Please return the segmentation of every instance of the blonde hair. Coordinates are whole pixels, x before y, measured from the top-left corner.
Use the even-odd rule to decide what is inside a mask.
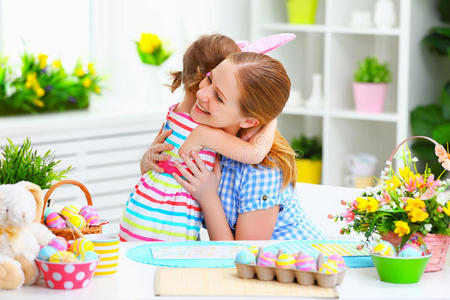
[[[232,54],[226,58],[236,66],[236,79],[239,87],[240,97],[240,108],[241,112],[244,117],[253,117],[259,121],[261,125],[265,125],[277,117],[283,109],[289,97],[291,83],[286,71],[281,63],[277,60],[263,54],[247,52],[238,53]],[[297,176],[297,171],[295,161],[295,152],[278,131],[276,131],[273,144],[268,154],[260,164],[264,166],[279,168],[282,172],[283,176],[283,188],[291,184],[295,187]]]
[[[199,84],[206,74],[216,67],[221,62],[231,53],[240,52],[239,46],[229,37],[219,34],[213,34],[209,35],[203,35],[191,44],[186,51],[183,57],[183,71],[171,72],[172,84],[169,86],[173,93],[183,82],[185,91],[194,94],[197,92]]]

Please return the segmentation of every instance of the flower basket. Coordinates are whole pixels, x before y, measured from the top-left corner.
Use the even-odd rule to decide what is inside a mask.
[[[432,272],[441,270],[445,265],[446,258],[448,249],[450,245],[450,237],[445,235],[439,234],[428,234],[424,236],[420,232],[413,235],[420,236],[423,240],[432,254],[432,256],[424,272]],[[391,231],[390,233],[383,235],[382,239],[389,242],[396,247],[399,247],[401,243],[401,237]]]
[[[49,199],[52,193],[59,187],[63,185],[70,184],[74,185],[80,188],[84,192],[86,199],[88,205],[93,205],[91,196],[87,188],[81,183],[75,180],[62,180],[52,186],[47,192],[44,197],[44,207],[46,207]],[[48,228],[52,233],[58,236],[64,237],[68,241],[73,240],[78,238],[77,234],[71,228],[67,227],[62,229],[54,228]],[[102,224],[97,225],[88,225],[84,228],[80,230],[82,234],[98,234],[102,233]],[[45,208],[42,213],[41,219],[41,223],[45,225],[44,218],[44,214]]]

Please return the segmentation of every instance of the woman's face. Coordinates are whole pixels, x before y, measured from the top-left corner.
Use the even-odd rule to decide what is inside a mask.
[[[231,134],[236,134],[239,129],[259,125],[254,121],[258,122],[253,118],[246,118],[241,115],[239,103],[240,95],[238,85],[235,76],[236,67],[228,60],[224,60],[200,83],[198,92],[196,93],[197,99],[191,111],[191,116],[193,120],[201,124],[207,125],[212,127],[221,128]]]

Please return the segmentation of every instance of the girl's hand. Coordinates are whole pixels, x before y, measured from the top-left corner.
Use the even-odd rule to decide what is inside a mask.
[[[194,159],[195,163],[185,156],[183,158],[186,163],[187,167],[191,170],[192,174],[187,171],[187,170],[176,162],[176,166],[185,179],[176,174],[172,174],[178,183],[179,182],[201,205],[209,199],[217,198],[217,192],[221,177],[221,171],[218,156],[216,159],[214,168],[212,172],[207,169],[202,159],[199,157],[197,152],[190,153]]]
[[[145,153],[141,159],[140,164],[141,174],[144,174],[150,170],[153,170],[162,174],[165,171],[157,165],[157,161],[162,161],[169,160],[170,155],[162,154],[163,151],[171,150],[175,147],[168,143],[164,143],[165,139],[172,133],[172,129],[162,132],[160,131],[156,138]]]
[[[198,153],[203,147],[201,144],[201,138],[203,135],[202,130],[203,126],[199,125],[189,134],[187,138],[181,146],[178,151],[179,155],[181,156],[185,155],[186,156],[193,152],[197,152]]]

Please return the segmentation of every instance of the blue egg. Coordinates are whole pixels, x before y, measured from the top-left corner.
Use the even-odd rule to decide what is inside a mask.
[[[422,256],[422,252],[418,249],[412,247],[408,247],[401,250],[398,255],[400,257],[411,257],[409,258],[416,257],[420,257]]]
[[[45,261],[48,261],[49,257],[58,251],[58,250],[50,246],[46,246],[42,248],[41,248],[38,254],[38,259]]]
[[[235,260],[236,263],[245,264],[256,264],[256,259],[254,254],[250,251],[246,249],[245,249],[243,250],[242,250],[236,255]]]
[[[85,262],[94,261],[98,259],[98,254],[94,251],[86,251],[85,253],[78,255],[78,259]]]

